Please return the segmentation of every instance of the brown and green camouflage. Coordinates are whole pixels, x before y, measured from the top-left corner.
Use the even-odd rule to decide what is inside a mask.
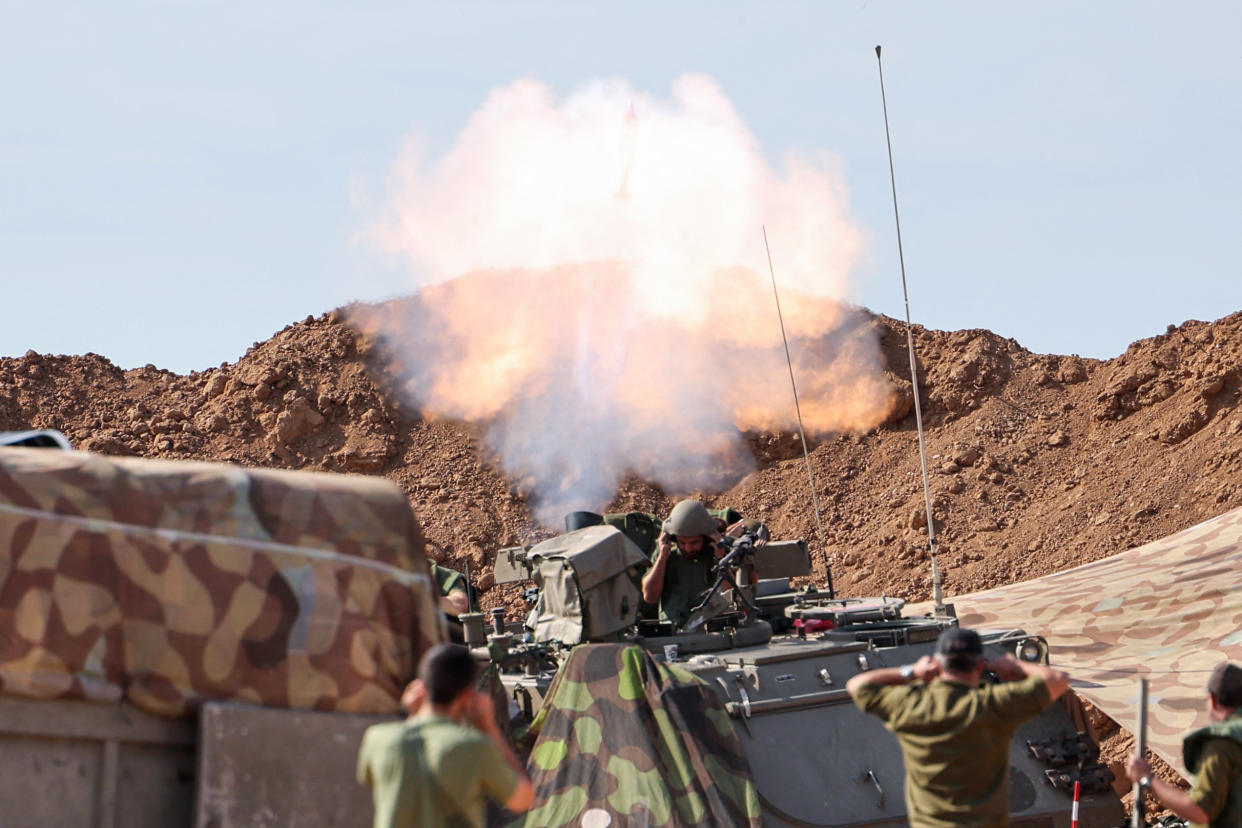
[[[206,700],[234,699],[269,706],[368,713],[393,712],[422,652],[442,637],[419,526],[398,486],[382,479],[318,473],[249,469],[221,464],[110,458],[80,452],[0,448],[0,693],[38,698],[125,699],[148,712],[177,717]]]
[[[555,678],[546,703],[535,721],[539,734],[527,765],[536,788],[536,807],[511,825],[544,828],[564,826],[760,826],[760,804],[742,745],[725,710],[708,684],[686,669],[660,662],[640,647],[609,644],[583,644],[574,649]]]
[[[1183,773],[1181,741],[1189,731],[1208,723],[1205,688],[1211,669],[1222,660],[1242,661],[1242,512],[1241,508],[1138,548],[1073,569],[998,589],[952,598],[962,625],[978,628],[1018,628],[1048,638],[1052,664],[1070,672],[1075,690],[1129,730],[1136,728],[1139,678],[1149,679],[1147,746]],[[906,608],[911,613],[930,609],[926,606]]]

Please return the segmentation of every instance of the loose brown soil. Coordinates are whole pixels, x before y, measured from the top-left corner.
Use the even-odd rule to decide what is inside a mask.
[[[1034,353],[987,330],[939,331],[915,328],[934,517],[947,596],[1046,575],[1141,545],[1242,505],[1242,311],[1210,323],[1190,321],[1130,346],[1122,356],[1106,361]],[[0,358],[0,430],[58,428],[80,448],[108,454],[227,461],[248,465],[384,475],[404,488],[439,556],[460,569],[469,561],[485,606],[520,604],[516,589],[495,589],[486,570],[497,549],[547,537],[555,528],[535,524],[521,482],[506,479],[481,443],[482,425],[426,419],[393,397],[374,343],[348,328],[336,311],[289,326],[230,365],[182,376],[148,366],[124,372],[96,354]],[[892,319],[873,317],[890,373],[907,398],[887,423],[862,435],[815,435],[811,461],[824,523],[820,540],[801,442],[791,433],[748,434],[759,468],[722,492],[694,493],[766,520],[776,537],[806,537],[819,565],[828,564],[841,594],[929,598],[925,512],[909,381],[904,328]],[[666,512],[679,496],[637,479],[623,482],[609,509]],[[1106,757],[1117,761],[1127,748],[1128,735],[1118,731],[1105,742]]]

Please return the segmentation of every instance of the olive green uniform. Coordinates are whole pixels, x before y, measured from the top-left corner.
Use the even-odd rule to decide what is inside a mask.
[[[434,562],[429,562],[431,576],[436,583],[439,595],[446,596],[455,591],[467,592],[467,585],[465,577],[462,573],[439,565]]]
[[[697,604],[702,593],[714,584],[717,576],[712,570],[717,560],[713,544],[708,536],[704,536],[704,545],[697,558],[691,561],[675,545],[666,564],[664,583],[659,603],[659,620],[673,623],[678,627],[683,626],[689,617],[691,608]],[[716,520],[720,531],[742,519],[741,514],[732,508],[706,510],[708,515]],[[747,521],[747,530],[751,532],[767,531],[760,521]],[[645,550],[653,562],[658,554],[658,544],[654,540]],[[731,549],[736,539],[725,535],[721,542],[727,551]],[[640,513],[630,513],[626,516],[651,517]],[[625,526],[614,524],[629,534]],[[607,515],[606,520],[617,516]]]
[[[430,572],[439,596],[447,596],[455,592],[461,592],[470,595],[466,578],[462,573],[429,561]],[[440,614],[447,622],[448,639],[454,643],[465,644],[465,636],[459,617],[449,613],[441,607]],[[468,610],[475,613],[478,609],[475,601],[470,600],[468,604]]]
[[[659,620],[671,622],[679,627],[684,624],[703,591],[711,587],[715,579],[712,569],[717,560],[711,544],[705,541],[702,549],[693,561],[675,547],[670,553],[665,567],[664,582],[659,602]],[[654,561],[659,549],[651,556]]]
[[[1189,793],[1190,800],[1208,814],[1210,828],[1242,825],[1242,713],[1236,712],[1227,719],[1196,731],[1187,736],[1183,744],[1183,760],[1188,770],[1195,774],[1195,782]]]
[[[1022,723],[1052,705],[1048,686],[1037,676],[1018,681],[974,687],[947,678],[904,685],[865,684],[856,691],[854,701],[861,710],[879,717],[897,738],[902,749],[906,771],[905,796],[909,825],[919,828],[974,826],[999,828],[1009,823],[1009,757],[1011,736]]]
[[[371,787],[375,811],[373,828],[416,828],[421,825],[448,828],[483,828],[486,823],[486,799],[505,802],[517,788],[518,776],[492,741],[480,732],[441,715],[375,725],[366,730],[358,755],[357,780]]]

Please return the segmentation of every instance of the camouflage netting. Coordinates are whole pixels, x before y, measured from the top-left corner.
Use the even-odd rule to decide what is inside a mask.
[[[247,469],[220,464],[106,458],[82,452],[0,448],[0,693],[39,698],[124,699],[155,715],[181,716],[205,700],[233,699],[270,706],[369,713],[393,712],[422,652],[441,637],[419,527],[400,489],[386,480],[330,474]]]
[[[1012,626],[1045,636],[1051,645],[1051,663],[1070,672],[1075,690],[1125,727],[1136,726],[1139,678],[1149,679],[1148,747],[1184,774],[1180,740],[1191,729],[1208,723],[1205,686],[1211,669],[1222,660],[1242,661],[1242,508],[1141,547],[1067,571],[1002,588],[953,598],[963,626],[986,628]]]
[[[528,763],[536,789],[536,807],[511,825],[548,828],[571,825],[718,826],[760,825],[760,807],[743,748],[721,703],[705,682],[686,670],[658,662],[641,647],[597,644],[576,647],[558,674],[536,724],[542,727]]]

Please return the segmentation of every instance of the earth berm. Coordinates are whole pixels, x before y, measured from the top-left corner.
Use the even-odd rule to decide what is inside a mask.
[[[1133,345],[1110,361],[1033,353],[987,330],[938,331],[915,328],[935,525],[946,596],[1038,577],[1118,553],[1242,505],[1242,311],[1212,322],[1189,321]],[[461,570],[468,560],[485,607],[507,605],[514,616],[523,611],[517,589],[493,587],[488,569],[497,549],[545,538],[555,529],[535,524],[522,482],[505,478],[483,444],[481,426],[426,418],[394,398],[372,341],[347,327],[340,310],[288,326],[231,364],[182,376],[153,366],[123,371],[99,355],[52,356],[35,353],[0,360],[0,430],[54,427],[66,433],[77,447],[107,454],[228,461],[248,465],[384,475],[402,486],[433,544],[432,555]],[[776,537],[804,537],[811,542],[817,565],[829,563],[840,594],[900,596],[915,601],[930,598],[925,512],[908,373],[904,325],[887,317],[873,316],[892,380],[907,397],[887,423],[863,435],[819,435],[811,439],[811,458],[826,538],[819,540],[806,467],[797,433],[748,433],[758,469],[724,491],[693,493],[711,504],[730,505],[766,521]],[[638,479],[624,480],[608,509],[666,513],[680,496]],[[1126,732],[1099,716],[1106,759],[1119,764],[1133,741]]]

